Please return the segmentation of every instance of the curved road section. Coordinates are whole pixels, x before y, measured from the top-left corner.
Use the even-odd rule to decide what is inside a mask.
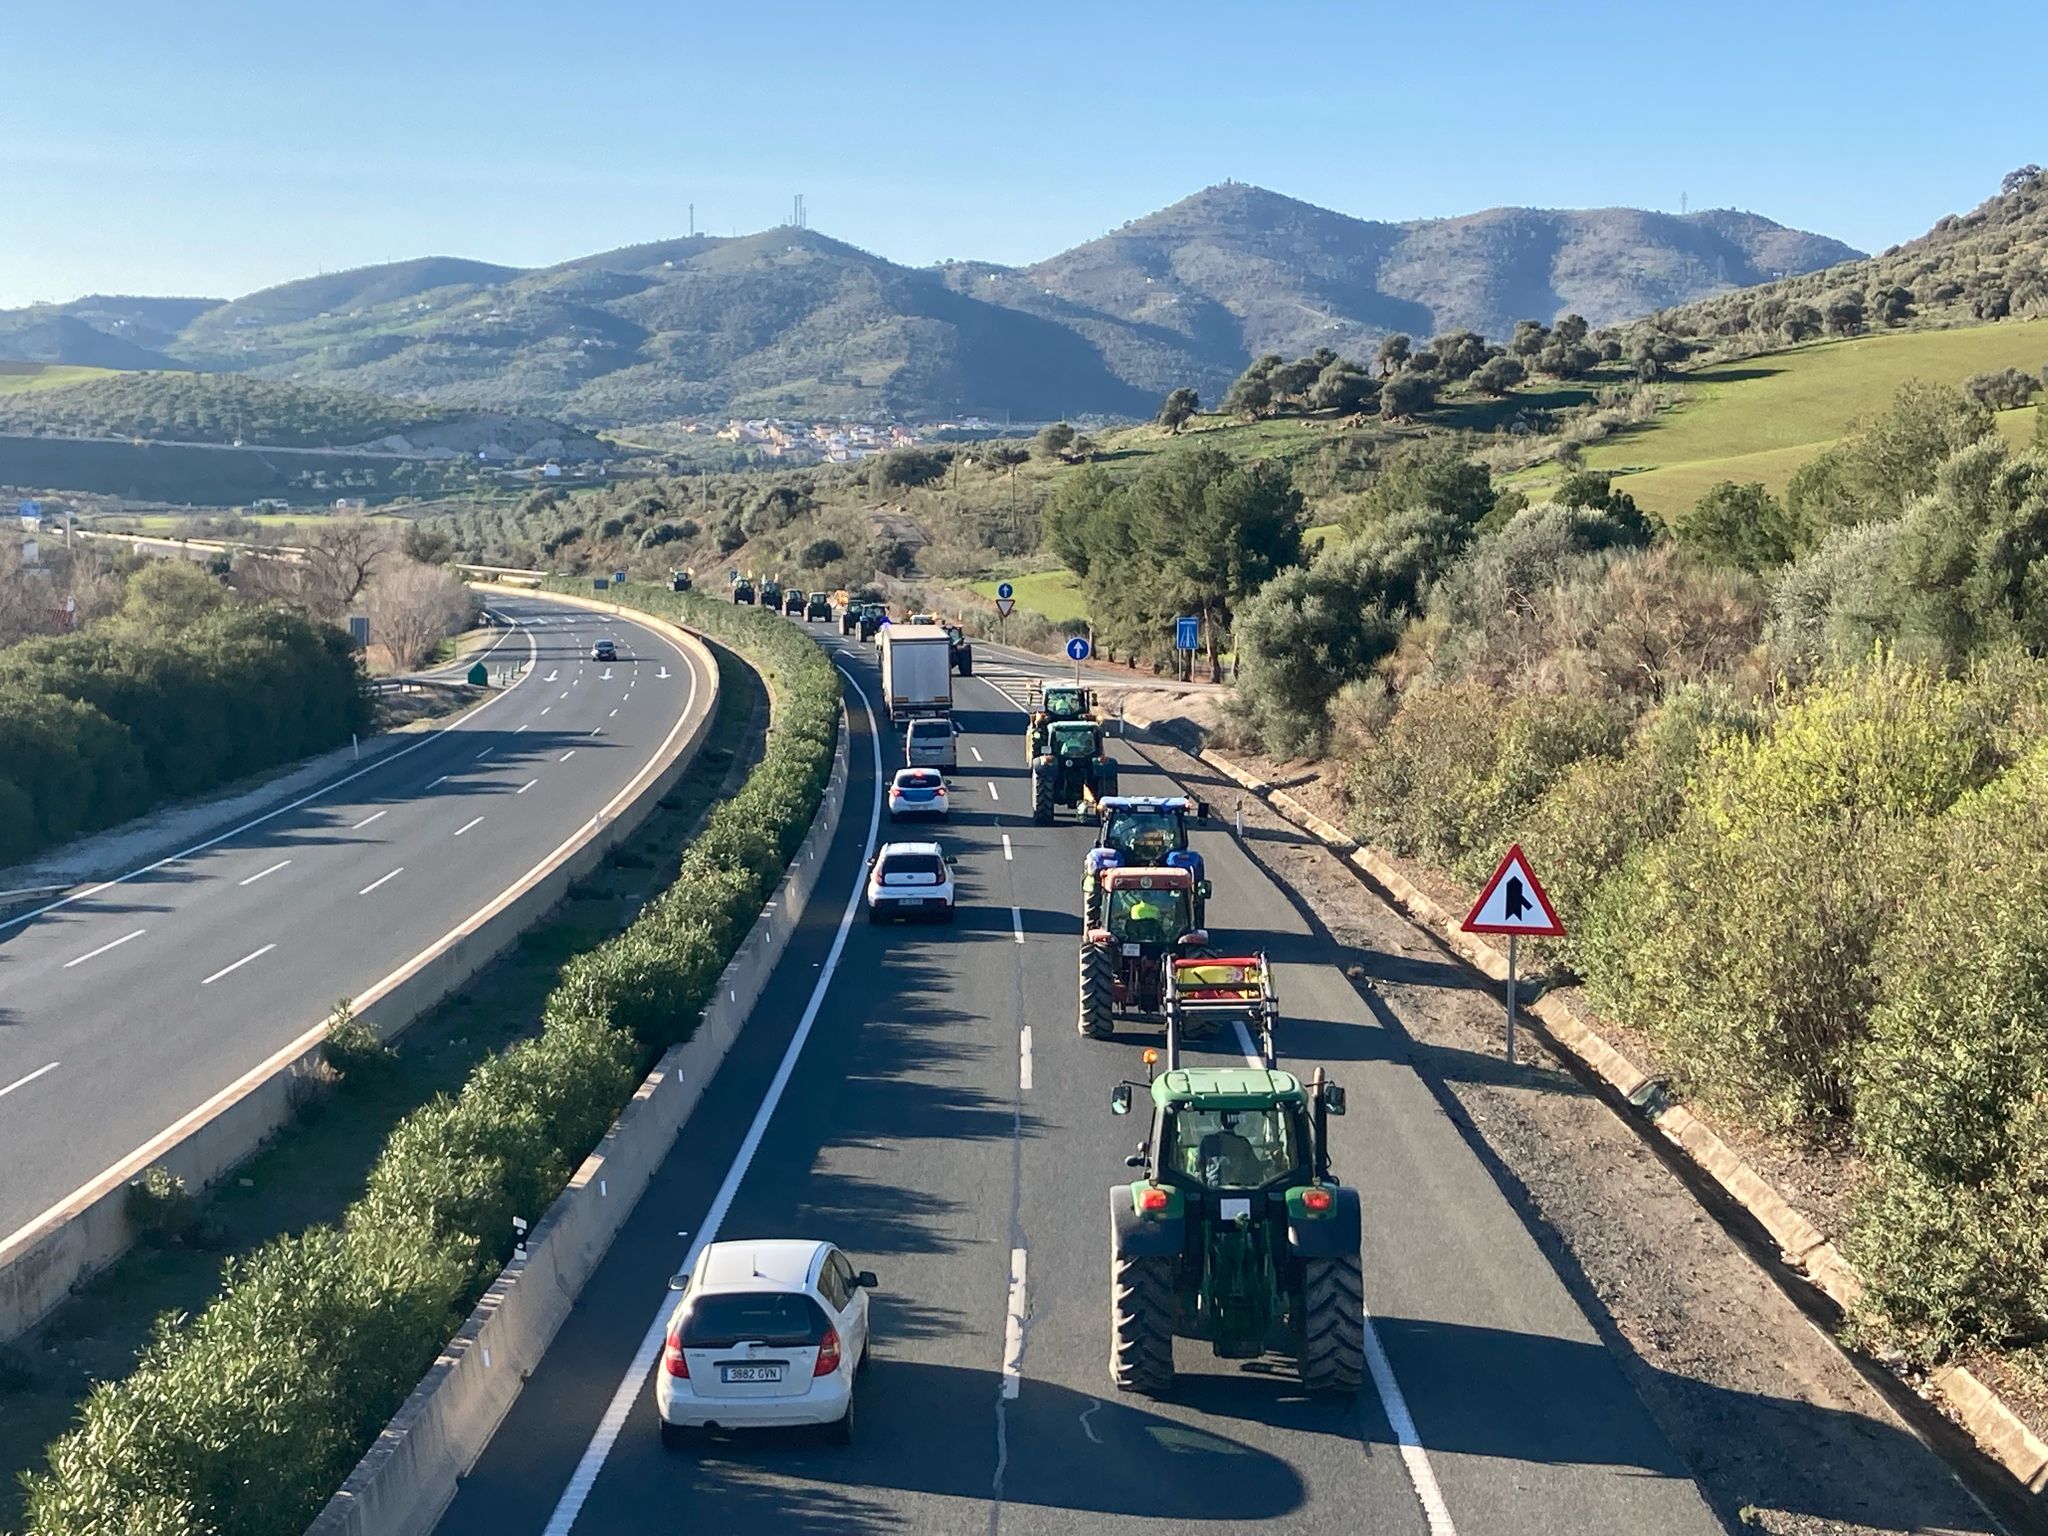
[[[879,1532],[1141,1533],[1179,1526],[1424,1536],[1564,1532],[1580,1536],[1705,1536],[1722,1528],[1473,1136],[1456,1125],[1409,1060],[1409,1046],[1339,973],[1309,925],[1219,824],[1196,834],[1216,889],[1210,916],[1223,944],[1262,944],[1280,970],[1283,1063],[1305,1072],[1320,1064],[1349,1089],[1350,1115],[1332,1123],[1337,1172],[1363,1192],[1371,1377],[1354,1399],[1305,1398],[1287,1361],[1227,1362],[1183,1341],[1177,1392],[1160,1403],[1116,1394],[1108,1379],[1108,1192],[1143,1129],[1108,1113],[1110,1086],[1145,1073],[1140,1054],[1158,1032],[1127,1025],[1108,1043],[1079,1038],[1075,1028],[1081,826],[1032,826],[1015,691],[1028,662],[955,684],[961,736],[952,821],[936,832],[956,862],[963,904],[955,927],[870,927],[852,897],[870,839],[934,835],[874,821],[876,766],[894,767],[902,744],[862,707],[877,691],[872,649],[830,640],[847,672],[854,780],[818,895],[717,1079],[440,1524],[444,1536],[556,1536],[660,1528],[834,1536]],[[879,1273],[874,1348],[851,1449],[778,1434],[670,1453],[660,1446],[650,1389],[668,1278],[707,1239],[782,1236],[829,1237]],[[1128,792],[1173,792],[1165,777],[1121,746]],[[1247,1042],[1224,1037],[1189,1054],[1241,1061]]]
[[[295,803],[185,853],[0,924],[0,1203],[1,1245],[327,1016],[339,1000],[362,995],[499,897],[585,825],[662,750],[678,723],[713,692],[673,641],[636,622],[523,597],[490,604],[513,628],[490,660],[524,665],[517,681],[453,723]],[[620,659],[604,664],[589,657],[600,635],[616,639]]]

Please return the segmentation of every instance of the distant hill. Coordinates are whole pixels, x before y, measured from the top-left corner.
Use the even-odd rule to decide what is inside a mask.
[[[1660,320],[1679,334],[1755,351],[1827,332],[1848,335],[1883,326],[1967,323],[2048,316],[2048,175],[2030,164],[2005,177],[2000,192],[1967,214],[1943,216],[1928,233],[1877,255],[1791,276],[1746,291],[1706,297],[1675,307]],[[1849,300],[1854,312],[1835,306]]]
[[[698,237],[627,247],[531,271],[451,258],[428,258],[302,279],[224,303],[114,299],[0,314],[0,356],[113,367],[236,371],[456,406],[542,413],[602,426],[712,413],[931,419],[963,414],[1038,420],[1065,415],[1148,415],[1165,389],[1191,383],[1212,399],[1257,352],[1368,351],[1391,330],[1424,336],[1463,326],[1503,338],[1516,320],[1578,311],[1597,325],[1858,254],[1837,242],[1728,210],[1677,216],[1629,210],[1494,210],[1464,218],[1401,224],[1367,222],[1252,187],[1226,183],[1025,269],[970,262],[912,270],[811,231],[785,227],[733,239]]]
[[[544,455],[570,459],[602,457],[609,451],[587,434],[545,419],[420,405],[358,392],[295,385],[242,375],[185,372],[112,372],[40,389],[0,392],[0,432],[54,438],[107,437],[289,449],[354,448],[426,458],[473,457],[480,448],[500,448],[510,457]]]
[[[1369,353],[1390,331],[1425,337],[1464,327],[1504,340],[1517,319],[1551,320],[1573,311],[1602,327],[1692,298],[1855,257],[1858,253],[1841,242],[1786,228],[1753,214],[1715,209],[1682,216],[1628,209],[1578,210],[1496,209],[1464,217],[1396,224],[1360,220],[1247,185],[1230,183],[1206,190],[1103,237],[1022,270],[981,269],[956,276],[993,297],[1088,328],[1106,315],[1142,328],[1141,343],[1112,359],[1121,372],[1155,391],[1187,381],[1214,392],[1260,352],[1302,355],[1321,345],[1351,356]],[[1105,347],[1123,340],[1097,330]]]

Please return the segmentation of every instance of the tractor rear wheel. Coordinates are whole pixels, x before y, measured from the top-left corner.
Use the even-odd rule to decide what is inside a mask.
[[[1157,1396],[1166,1394],[1174,1381],[1173,1332],[1173,1256],[1158,1257],[1113,1258],[1111,1294],[1111,1373],[1117,1390]]]
[[[1305,1389],[1318,1393],[1355,1393],[1363,1381],[1365,1361],[1362,1265],[1358,1255],[1305,1259],[1304,1263],[1303,1345],[1298,1366]]]
[[[1033,820],[1035,825],[1047,826],[1053,824],[1055,817],[1055,785],[1053,772],[1034,765],[1032,771]]]
[[[1113,1032],[1114,989],[1113,958],[1107,948],[1084,942],[1080,948],[1078,966],[1079,998],[1079,1032],[1090,1038],[1108,1038]]]

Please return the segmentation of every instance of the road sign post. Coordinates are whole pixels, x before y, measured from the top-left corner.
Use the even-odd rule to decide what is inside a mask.
[[[1506,1013],[1506,1053],[1509,1063],[1515,1062],[1514,1043],[1518,997],[1518,943],[1520,936],[1563,937],[1566,931],[1518,843],[1505,854],[1461,926],[1466,933],[1506,935],[1509,941]]]

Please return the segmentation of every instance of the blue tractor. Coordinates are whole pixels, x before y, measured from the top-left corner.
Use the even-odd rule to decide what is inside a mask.
[[[1194,919],[1196,928],[1206,928],[1206,902],[1210,892],[1201,855],[1190,846],[1188,819],[1207,819],[1207,804],[1189,797],[1110,796],[1097,800],[1098,838],[1085,858],[1082,885],[1084,927],[1092,930],[1100,925],[1100,876],[1104,870],[1119,867],[1162,867],[1187,869],[1194,878]]]

